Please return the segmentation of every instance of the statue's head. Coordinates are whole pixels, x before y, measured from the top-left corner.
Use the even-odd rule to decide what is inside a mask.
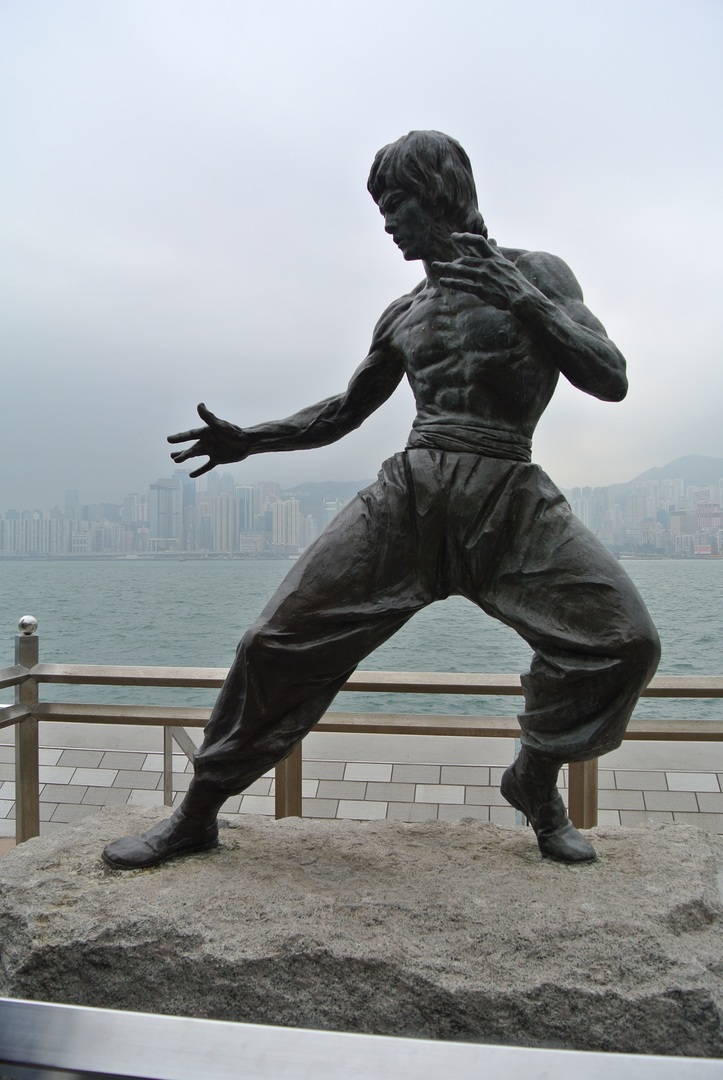
[[[414,195],[453,231],[473,231],[487,236],[487,231],[478,209],[476,190],[470,162],[466,152],[456,140],[438,131],[414,131],[379,150],[374,160],[368,182],[368,189],[377,204],[387,190],[398,189]]]

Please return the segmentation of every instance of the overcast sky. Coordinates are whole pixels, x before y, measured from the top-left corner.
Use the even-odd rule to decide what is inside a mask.
[[[4,402],[0,427],[0,509],[62,503],[66,487],[78,487],[82,501],[118,501],[171,471],[165,435],[194,425],[197,401],[241,425],[276,419],[341,390],[367,350],[373,325],[385,306],[421,278],[420,265],[402,261],[365,187],[376,149],[414,128],[438,128],[458,138],[470,155],[489,232],[502,244],[552,251],[572,265],[590,305],[628,359],[631,392],[622,404],[603,404],[562,383],[537,432],[534,457],[561,486],[614,483],[688,453],[723,456],[721,73],[721,0],[599,0],[467,0],[303,0],[0,0],[1,239],[0,340]],[[255,458],[231,469],[242,482],[372,478],[383,458],[402,448],[413,416],[407,384],[359,431],[327,449]]]

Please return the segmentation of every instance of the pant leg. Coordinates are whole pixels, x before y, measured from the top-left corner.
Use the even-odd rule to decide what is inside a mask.
[[[498,502],[484,515],[464,524],[457,530],[456,555],[463,593],[519,633],[535,651],[529,672],[522,679],[526,707],[520,718],[523,745],[561,761],[576,761],[594,758],[619,746],[639,695],[655,672],[660,654],[659,637],[642,600],[618,561],[575,516],[561,494],[543,472],[532,465],[513,466],[504,485],[498,485]]]
[[[386,462],[378,481],[345,507],[295,565],[258,619],[243,638],[211,716],[195,761],[196,778],[228,795],[237,794],[284,757],[318,720],[360,661],[400,628],[413,614],[433,598],[420,563],[414,498],[410,496],[406,454]]]

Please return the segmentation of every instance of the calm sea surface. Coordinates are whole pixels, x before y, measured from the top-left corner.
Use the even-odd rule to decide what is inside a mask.
[[[18,616],[31,613],[39,620],[40,658],[46,662],[169,665],[222,667],[231,663],[238,638],[258,614],[291,564],[281,561],[112,561],[0,561],[0,667],[12,664]],[[699,561],[627,561],[625,567],[641,592],[658,627],[663,645],[660,673],[679,675],[723,675],[723,560]],[[495,622],[462,598],[454,597],[420,612],[408,625],[360,666],[371,669],[503,672],[521,673],[529,666],[530,650],[513,631]],[[381,694],[363,695],[343,693],[336,699],[335,709],[402,712],[511,713],[518,710],[518,699]],[[60,687],[48,687],[45,697],[68,700],[123,701],[201,705],[212,703],[214,695],[204,691]],[[722,700],[679,701],[647,700],[638,705],[637,716],[723,718]],[[0,692],[2,703],[12,700],[10,691]]]

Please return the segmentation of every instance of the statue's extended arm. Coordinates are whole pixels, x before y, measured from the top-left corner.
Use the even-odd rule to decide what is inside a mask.
[[[193,441],[191,446],[171,454],[174,462],[181,463],[192,457],[208,456],[209,461],[190,473],[191,477],[200,476],[218,465],[241,461],[249,456],[269,452],[316,448],[334,442],[355,429],[391,395],[404,374],[403,365],[394,352],[373,344],[370,354],[357,369],[344,392],[302,410],[285,419],[244,429],[217,417],[201,403],[197,411],[206,426],[168,436],[169,443]]]
[[[529,326],[553,358],[558,368],[574,386],[602,400],[621,401],[627,393],[626,363],[622,355],[607,335],[603,326],[584,304],[580,286],[567,265],[560,259],[544,253],[525,253],[513,264],[484,238],[473,234],[458,234],[454,237],[479,251],[478,256],[466,256],[451,263],[433,264],[442,285],[471,293],[493,305],[510,311]]]

